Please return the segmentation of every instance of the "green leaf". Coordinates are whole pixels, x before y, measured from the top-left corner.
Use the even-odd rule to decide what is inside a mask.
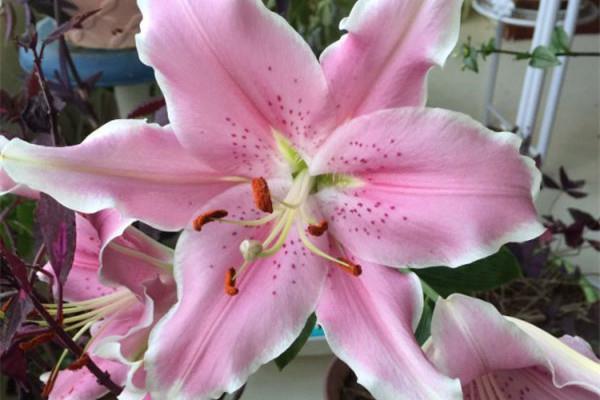
[[[5,216],[4,223],[0,230],[0,239],[9,246],[13,244],[17,247],[12,250],[17,252],[23,258],[28,259],[33,255],[34,243],[33,231],[35,202],[18,198],[12,195],[7,195],[0,198],[0,211],[12,206],[16,200],[20,202]]]
[[[463,70],[465,69],[470,70],[476,73],[480,72],[479,71],[477,59],[477,53],[472,53],[467,57],[463,58]]]
[[[419,323],[415,332],[415,336],[419,344],[419,345],[423,345],[430,335],[431,329],[431,322],[433,314],[433,308],[429,301],[425,300],[423,310]]]
[[[496,39],[492,38],[486,43],[482,43],[480,51],[484,60],[485,60],[485,58],[491,54],[496,50],[495,45],[495,40]]]
[[[533,56],[530,53],[526,52],[522,53],[520,53],[515,55],[515,60],[522,60],[529,59]]]
[[[17,236],[16,238],[17,250],[18,254],[25,258],[29,258],[33,256],[34,244],[35,246],[33,231],[34,223],[35,201],[25,201],[18,205],[15,210],[15,218],[8,223],[14,230]]]
[[[543,46],[539,46],[534,49],[530,59],[529,65],[536,68],[546,68],[561,65],[554,51],[547,47]]]
[[[284,369],[299,353],[303,347],[310,336],[312,331],[316,324],[316,315],[313,313],[308,319],[305,326],[300,334],[297,339],[293,342],[291,346],[275,359],[275,363],[280,371]]]
[[[569,52],[570,48],[569,43],[569,38],[567,34],[562,27],[556,27],[553,32],[551,39],[550,48],[555,52]]]
[[[458,268],[436,267],[411,270],[415,273],[441,296],[445,297],[453,293],[457,293],[472,294],[473,292],[490,290],[502,285],[522,276],[520,265],[512,253],[506,249],[501,249],[498,253],[481,260],[475,262]]]

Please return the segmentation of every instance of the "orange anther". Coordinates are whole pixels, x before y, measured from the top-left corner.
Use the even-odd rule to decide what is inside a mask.
[[[352,262],[345,258],[339,257],[337,260],[341,262],[336,265],[338,266],[348,273],[349,273],[354,276],[358,276],[361,275],[362,271],[362,267],[359,265]]]
[[[265,179],[261,177],[252,179],[251,183],[254,203],[258,209],[264,212],[271,213],[273,212],[273,208],[272,201],[269,188]]]
[[[48,332],[43,334],[42,334],[35,337],[28,341],[19,344],[19,348],[24,351],[28,351],[40,345],[51,341],[54,337],[54,333],[52,332]]]
[[[201,231],[202,227],[206,224],[213,221],[226,217],[229,213],[225,210],[214,210],[205,213],[199,216],[194,220],[192,224],[193,228],[197,231]]]
[[[4,313],[6,313],[12,302],[13,298],[14,297],[10,297],[0,308],[0,310]]]
[[[67,367],[68,370],[78,370],[86,366],[90,359],[88,354],[84,352],[81,356]]]
[[[237,295],[239,292],[238,288],[235,287],[236,281],[236,280],[235,276],[236,272],[234,268],[231,268],[226,272],[225,277],[225,291],[227,295],[233,296]]]
[[[313,225],[309,225],[307,229],[310,234],[314,236],[320,236],[325,232],[326,232],[328,228],[328,224],[327,221],[323,220],[318,224]]]

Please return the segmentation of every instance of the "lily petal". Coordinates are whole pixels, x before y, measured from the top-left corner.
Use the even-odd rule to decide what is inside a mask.
[[[596,394],[596,396],[600,395],[600,363],[596,357],[591,358],[567,345],[558,339],[539,328],[527,322],[511,317],[504,317],[509,321],[513,323],[522,331],[534,340],[540,350],[546,357],[545,364],[552,374],[553,382],[557,387],[561,388],[571,386],[578,386]]]
[[[122,385],[126,382],[129,366],[118,360],[109,360],[95,353],[98,346],[102,341],[114,335],[124,335],[133,328],[143,311],[143,305],[139,303],[131,307],[127,307],[105,320],[99,322],[94,325],[92,331],[92,342],[88,344],[91,356],[95,363],[103,370],[108,372],[112,380],[118,385]],[[98,383],[96,377],[85,367],[75,371],[65,370],[60,371],[49,399],[54,400],[87,400],[100,398],[109,392],[104,386]]]
[[[141,297],[145,289],[145,283],[160,277],[164,280],[169,280],[172,269],[173,259],[173,250],[152,239],[134,227],[129,226],[120,236],[106,244],[102,252],[102,260],[101,277],[104,281],[126,287]]]
[[[588,358],[600,363],[600,360],[593,351],[589,343],[582,338],[577,336],[563,335],[559,340],[574,350]]]
[[[408,106],[424,106],[426,97],[426,75],[433,65],[442,65],[454,47],[458,38],[460,15],[462,0],[384,0],[380,1],[358,0],[349,16],[341,21],[340,28],[349,32],[339,40],[326,49],[321,56],[321,62],[338,107],[338,121],[383,109]]]
[[[116,320],[121,322],[127,326],[120,330],[112,328],[100,339],[96,339],[94,346],[94,353],[107,359],[111,359],[130,364],[139,359],[145,350],[149,333],[156,322],[166,314],[170,307],[174,305],[176,300],[174,281],[166,284],[157,278],[153,281],[144,283],[143,302],[131,307],[129,312],[117,315]]]
[[[92,213],[109,208],[118,208],[125,218],[139,219],[158,228],[166,230],[177,230],[184,226],[200,206],[208,199],[231,185],[184,150],[175,137],[170,128],[135,120],[115,120],[106,124],[93,133],[79,145],[61,148],[32,145],[17,139],[11,140],[3,149],[0,160],[4,169],[11,179],[34,189],[47,193],[69,208],[85,213]]]
[[[51,400],[87,400],[98,399],[107,394],[108,390],[103,386],[97,382],[97,378],[85,367],[75,371],[63,370],[60,372],[48,399]],[[121,363],[103,359],[98,357],[93,357],[93,359],[101,370],[108,372],[111,378],[116,384],[120,385],[125,382],[128,368]]]
[[[545,230],[537,220],[533,198],[540,185],[540,174],[532,160],[519,155],[520,138],[510,133],[493,133],[465,115],[438,109],[403,108],[382,111],[355,119],[338,128],[318,153],[310,167],[311,175],[330,173],[350,175],[362,183],[348,187],[332,186],[323,188],[316,195],[323,213],[330,223],[330,232],[358,257],[384,265],[417,267],[437,265],[460,266],[494,253],[506,242],[531,240]]]
[[[266,236],[266,227],[250,228],[215,221],[203,227],[201,232],[184,230],[178,242],[175,254],[175,275],[178,287],[178,302],[157,325],[150,336],[149,347],[144,360],[148,376],[147,384],[153,398],[200,399],[217,398],[224,392],[232,392],[239,388],[259,366],[271,360],[284,351],[297,337],[314,308],[325,277],[326,266],[304,248],[294,233],[288,235],[285,248],[268,258],[260,258],[250,265],[237,280],[238,294],[234,296],[226,295],[223,284],[227,269],[241,265],[243,260],[239,250],[240,241],[249,238],[259,239]],[[247,188],[235,187],[206,204],[206,209],[223,209],[232,210],[227,218],[236,219],[256,218],[257,213]]]
[[[530,399],[545,398],[560,398],[595,399],[600,392],[600,364],[567,346],[558,339],[530,324],[514,318],[504,317],[489,303],[462,295],[454,294],[446,300],[440,299],[435,307],[432,323],[431,339],[425,346],[426,353],[439,370],[450,376],[459,378],[464,386],[468,386],[466,391],[474,393],[485,389],[480,387],[499,385],[515,393],[522,391],[532,393],[520,398]],[[537,397],[540,393],[546,393],[543,397]]]
[[[358,382],[368,389],[377,399],[398,399],[398,394],[402,392],[403,398],[430,400],[437,399],[461,399],[460,382],[440,374],[430,363],[416,341],[413,333],[421,315],[423,303],[421,288],[418,278],[413,273],[405,273],[389,268],[356,260],[362,267],[363,273],[357,278],[332,268],[329,274],[317,308],[318,322],[323,327],[328,342],[335,354],[353,369],[358,378]]]
[[[39,193],[30,189],[23,185],[20,185],[13,181],[3,169],[1,159],[0,157],[0,196],[7,194],[13,194],[25,197],[36,199],[39,197]],[[0,154],[2,153],[3,149],[9,142],[7,138],[1,135],[0,136]]]
[[[254,175],[271,176],[273,157],[268,154],[274,143],[272,131],[291,132],[289,138],[301,150],[310,149],[322,134],[314,129],[311,123],[323,108],[328,92],[326,81],[316,58],[307,44],[280,16],[268,10],[260,0],[212,0],[165,2],[161,0],[145,0],[138,2],[143,16],[140,34],[136,37],[137,47],[142,61],[155,69],[156,78],[165,96],[170,120],[179,139],[213,167],[225,171],[248,171]]]

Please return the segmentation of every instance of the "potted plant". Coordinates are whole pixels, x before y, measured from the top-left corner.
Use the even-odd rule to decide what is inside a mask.
[[[98,12],[83,22],[82,29],[71,30],[66,35],[66,39],[71,43],[81,47],[101,49],[122,49],[135,47],[135,35],[139,30],[139,24],[142,17],[135,0],[104,0],[99,2],[96,0],[71,0],[76,9],[69,14],[80,13],[84,13],[99,9]]]

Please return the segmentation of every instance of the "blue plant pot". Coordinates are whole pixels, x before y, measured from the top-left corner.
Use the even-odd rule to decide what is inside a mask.
[[[85,79],[97,73],[102,72],[101,78],[96,85],[102,87],[107,87],[142,84],[154,81],[154,74],[153,69],[143,64],[139,59],[136,49],[110,50],[92,49],[70,46],[71,55],[74,63],[82,79]],[[46,47],[42,63],[43,72],[49,80],[55,80],[55,71],[60,71],[59,52],[59,42],[55,41]],[[43,40],[55,29],[56,23],[52,18],[47,17],[38,22],[37,27],[39,37],[38,44],[38,50]],[[22,68],[28,72],[32,71],[34,64],[33,53],[22,48],[19,51],[19,61]]]

